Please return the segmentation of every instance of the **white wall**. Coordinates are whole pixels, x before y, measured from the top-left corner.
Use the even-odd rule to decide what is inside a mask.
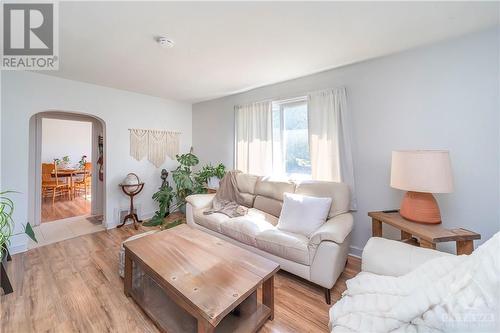
[[[69,156],[71,165],[78,163],[83,155],[87,155],[87,161],[91,163],[92,149],[92,122],[87,122],[57,119],[43,118],[42,121],[42,134],[41,159],[42,163],[52,163],[55,158],[62,159],[63,156]]]
[[[481,233],[483,241],[500,229],[499,220],[499,53],[499,38],[497,30],[489,30],[398,54],[356,64],[218,99],[193,105],[193,145],[202,162],[222,163],[233,166],[234,105],[271,98],[278,98],[298,96],[310,91],[341,86],[347,87],[349,108],[353,116],[355,177],[357,182],[358,210],[355,214],[355,224],[351,252],[358,255],[371,234],[371,224],[366,212],[398,207],[403,192],[389,188],[391,150],[400,149],[450,149],[456,188],[454,193],[438,195],[444,227],[463,227]]]
[[[156,168],[146,160],[138,161],[129,156],[129,128],[148,128],[173,130],[183,132],[180,139],[182,151],[189,151],[192,139],[192,113],[190,104],[177,102],[119,90],[29,72],[13,71],[2,72],[1,174],[1,184],[4,189],[13,189],[22,193],[15,195],[16,210],[13,217],[16,224],[15,232],[17,236],[12,237],[12,248],[16,252],[26,249],[26,238],[21,233],[21,226],[27,222],[28,210],[27,194],[28,190],[29,146],[29,118],[39,112],[51,110],[81,113],[95,116],[105,121],[106,167],[106,222],[109,228],[118,224],[117,209],[128,208],[128,197],[121,193],[118,185],[128,172],[133,172],[139,175],[146,184],[143,192],[136,197],[136,204],[140,206],[140,212],[144,216],[152,215],[156,207],[151,197],[161,183],[159,176],[161,168],[173,169],[177,164],[169,159],[160,168]]]

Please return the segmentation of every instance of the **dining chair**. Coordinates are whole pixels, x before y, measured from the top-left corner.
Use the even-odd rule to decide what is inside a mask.
[[[70,187],[67,183],[60,181],[58,176],[57,169],[57,165],[54,161],[54,163],[42,163],[42,199],[48,197],[50,194],[52,198],[52,204],[56,203],[55,202],[55,197],[66,193],[70,199],[71,194]]]
[[[91,186],[92,178],[91,172],[92,170],[92,163],[90,162],[86,162],[84,166],[84,171],[82,177],[73,180],[73,196],[74,196],[78,195],[76,194],[82,192],[84,193],[84,198],[86,199]]]

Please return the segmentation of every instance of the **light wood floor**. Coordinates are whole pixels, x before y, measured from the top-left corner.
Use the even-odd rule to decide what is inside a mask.
[[[157,328],[131,299],[124,296],[122,279],[118,276],[118,252],[121,241],[138,232],[146,230],[143,226],[136,232],[130,225],[123,228],[90,234],[37,248],[25,253],[14,255],[13,260],[7,264],[7,271],[13,285],[14,293],[0,297],[0,332],[7,333],[16,332],[158,332]],[[327,332],[328,314],[329,305],[325,304],[322,289],[285,272],[279,272],[275,281],[275,319],[266,323],[260,332]],[[347,267],[332,291],[332,302],[338,300],[345,289],[345,280],[355,275],[360,269],[359,259],[350,257]]]
[[[62,196],[56,199],[55,203],[53,205],[51,199],[47,198],[42,200],[41,214],[41,223],[46,222],[63,219],[76,216],[88,215],[91,211],[91,201],[84,199],[83,195],[74,198],[73,200],[69,200],[66,196]]]

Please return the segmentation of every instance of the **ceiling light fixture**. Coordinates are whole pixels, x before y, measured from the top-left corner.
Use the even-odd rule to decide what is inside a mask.
[[[161,36],[157,38],[157,41],[161,47],[166,48],[172,48],[174,46],[174,42],[166,37],[163,37]]]

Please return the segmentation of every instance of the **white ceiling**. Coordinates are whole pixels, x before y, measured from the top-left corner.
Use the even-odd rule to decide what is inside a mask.
[[[352,63],[396,52],[490,27],[498,23],[499,3],[457,2],[383,2],[208,2],[189,3],[171,2],[61,2],[59,10],[60,24],[60,70],[46,74],[188,102],[195,102],[214,98]],[[157,35],[166,35],[175,41],[175,48],[163,49],[154,41]]]

